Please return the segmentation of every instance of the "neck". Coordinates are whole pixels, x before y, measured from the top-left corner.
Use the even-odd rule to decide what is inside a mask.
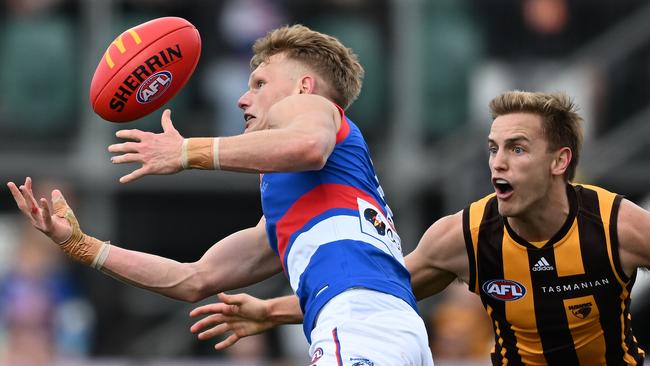
[[[568,198],[566,192],[566,183],[562,182],[561,184],[553,184],[545,196],[529,208],[523,214],[516,217],[508,217],[507,219],[510,226],[520,237],[529,242],[535,242],[546,241],[552,238],[561,228],[564,224],[570,212],[570,207]]]

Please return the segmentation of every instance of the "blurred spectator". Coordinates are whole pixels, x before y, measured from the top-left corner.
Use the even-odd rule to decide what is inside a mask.
[[[92,309],[86,300],[82,298],[76,283],[67,271],[61,258],[61,251],[53,245],[45,236],[29,227],[21,227],[13,249],[14,254],[8,269],[0,279],[0,327],[4,336],[4,344],[0,344],[0,365],[23,366],[51,365],[57,360],[85,357],[89,353],[93,316]]]
[[[602,34],[609,27],[638,7],[641,2],[637,0],[629,0],[613,2],[608,0],[498,0],[488,1],[474,0],[474,7],[477,15],[476,19],[484,30],[487,42],[487,51],[490,58],[513,61],[520,60],[559,58],[565,57],[580,46]]]
[[[439,295],[442,299],[432,310],[428,315],[430,345],[436,364],[439,360],[452,361],[489,361],[491,349],[494,341],[491,323],[483,308],[480,299],[470,292],[464,284],[454,283]]]
[[[25,231],[17,248],[13,265],[4,278],[0,279],[0,320],[3,327],[6,339],[4,359],[6,363],[0,363],[4,365],[26,366],[49,365],[56,359],[85,356],[89,350],[90,322],[92,318],[92,313],[86,301],[80,299],[78,291],[59,261],[60,251],[42,238],[40,233],[30,229]]]

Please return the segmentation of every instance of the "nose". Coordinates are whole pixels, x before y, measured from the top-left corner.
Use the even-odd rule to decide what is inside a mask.
[[[499,149],[497,152],[490,156],[490,164],[493,170],[498,171],[502,171],[507,169],[507,160],[505,155],[503,151],[503,149]]]
[[[250,96],[250,91],[246,91],[239,99],[237,103],[238,107],[243,110],[244,110],[250,106],[251,105]]]

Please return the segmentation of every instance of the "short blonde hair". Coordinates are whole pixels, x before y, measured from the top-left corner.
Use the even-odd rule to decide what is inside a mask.
[[[542,129],[548,143],[549,152],[565,147],[571,148],[572,153],[572,159],[565,173],[565,180],[570,181],[574,178],[580,154],[583,139],[582,124],[583,119],[577,112],[577,107],[568,95],[560,92],[550,93],[515,91],[508,91],[494,98],[489,104],[490,111],[493,119],[506,114],[523,112],[539,115],[542,119]]]
[[[263,37],[257,40],[253,46],[253,56],[251,60],[251,69],[256,68],[275,54],[284,53],[288,58],[300,62],[323,78],[328,85],[333,95],[325,95],[346,110],[358,96],[361,90],[364,71],[358,60],[358,56],[349,48],[345,47],[337,38],[312,30],[300,24],[291,26],[284,26],[268,33]]]

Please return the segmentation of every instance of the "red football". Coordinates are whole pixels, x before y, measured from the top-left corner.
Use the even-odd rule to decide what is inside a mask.
[[[162,17],[143,23],[125,31],[111,43],[99,63],[93,76],[90,88],[90,102],[94,111],[105,120],[116,122],[126,122],[138,119],[158,109],[168,101],[184,86],[191,76],[199,60],[201,48],[201,40],[197,29],[187,20],[177,17]]]

